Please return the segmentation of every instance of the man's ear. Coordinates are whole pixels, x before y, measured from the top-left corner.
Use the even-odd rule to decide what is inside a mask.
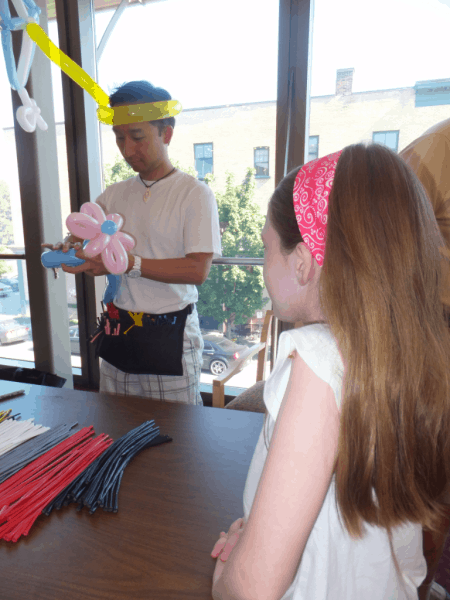
[[[173,127],[169,125],[165,127],[163,131],[163,143],[169,145],[173,135]]]

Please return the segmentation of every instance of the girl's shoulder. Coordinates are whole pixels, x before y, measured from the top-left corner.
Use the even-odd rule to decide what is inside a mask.
[[[327,375],[327,380],[336,372],[343,374],[343,366],[342,357],[336,340],[329,326],[323,323],[316,323],[291,330],[286,332],[290,338],[287,344],[288,348],[294,346],[296,351],[309,365],[319,376]]]
[[[317,376],[330,385],[335,395],[339,409],[341,401],[341,391],[344,368],[336,341],[328,325],[316,323],[283,332],[279,339],[277,355],[274,368],[266,382],[264,396],[264,400],[271,417],[275,420],[289,379],[292,357],[298,354]]]
[[[279,348],[295,345],[295,348],[302,357],[307,352],[320,355],[325,355],[331,352],[337,351],[337,343],[328,325],[324,323],[315,323],[283,332],[280,337]]]

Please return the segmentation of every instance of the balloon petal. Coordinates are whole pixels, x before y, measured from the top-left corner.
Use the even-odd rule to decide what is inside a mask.
[[[84,249],[84,253],[89,257],[94,257],[101,253],[106,247],[110,241],[111,236],[104,234],[100,234],[95,238],[91,240],[87,244]]]
[[[105,214],[103,210],[100,206],[95,203],[87,202],[82,205],[80,211],[81,213],[89,215],[99,223],[102,224],[106,219]]]
[[[70,232],[81,239],[91,239],[98,235],[101,232],[99,223],[90,216],[89,215],[75,212],[69,215],[66,220],[66,224]]]
[[[120,241],[112,239],[102,253],[102,258],[105,266],[111,274],[123,274],[126,270],[128,266],[128,255]]]
[[[117,226],[118,230],[120,230],[123,225],[123,217],[120,215],[116,213],[112,214],[108,214],[106,218],[108,220],[110,220],[114,222]]]
[[[133,249],[135,245],[135,240],[129,235],[123,232],[116,232],[118,233],[114,234],[113,238],[116,239],[121,242],[124,248],[129,251]]]

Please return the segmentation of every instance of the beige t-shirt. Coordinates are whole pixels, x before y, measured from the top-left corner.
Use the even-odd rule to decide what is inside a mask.
[[[450,257],[450,118],[432,127],[401,152],[400,156],[415,172],[425,189],[431,202],[439,228],[447,243],[447,248],[440,251]],[[442,260],[442,271],[444,280],[441,295],[442,303],[450,307],[450,267],[446,260]]]
[[[190,253],[213,253],[213,258],[222,257],[218,208],[213,192],[206,184],[177,169],[172,175],[152,186],[150,199],[144,203],[144,195],[146,188],[138,175],[129,179],[109,186],[96,200],[106,214],[118,213],[125,219],[121,231],[130,234],[137,242],[131,253],[145,259],[158,259],[181,258]],[[159,314],[181,310],[188,304],[198,302],[198,288],[193,284],[169,284],[144,278],[131,279],[126,275],[122,275],[120,288],[114,302],[118,307],[129,311]],[[147,185],[152,183],[146,180]]]

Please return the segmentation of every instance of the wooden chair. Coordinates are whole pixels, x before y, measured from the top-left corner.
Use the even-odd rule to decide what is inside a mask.
[[[240,410],[247,410],[260,412],[264,412],[264,405],[262,399],[262,392],[264,384],[267,347],[267,341],[273,316],[273,311],[267,309],[261,335],[260,342],[250,347],[241,354],[238,360],[221,375],[213,381],[213,391],[212,406],[219,408],[232,408]],[[242,370],[247,363],[257,352],[258,358],[256,384],[241,394],[226,406],[224,406],[225,396],[225,383]],[[257,392],[257,400],[252,409],[251,402],[246,409],[239,406],[237,401],[251,390]],[[241,405],[246,404],[241,401]]]

